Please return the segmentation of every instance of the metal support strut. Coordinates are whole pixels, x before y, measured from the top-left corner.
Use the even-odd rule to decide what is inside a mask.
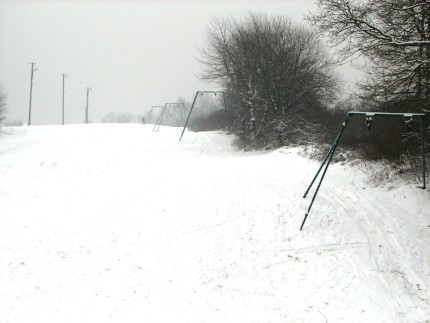
[[[305,198],[323,169],[323,172],[306,213],[301,224],[300,230],[302,230],[305,223],[308,217],[315,200],[334,154],[339,143],[340,139],[346,128],[351,118],[356,115],[366,116],[369,121],[373,117],[398,117],[409,118],[406,120],[411,120],[415,117],[419,117],[421,122],[421,140],[422,162],[422,167],[423,189],[426,189],[426,171],[425,148],[425,128],[428,121],[424,113],[393,113],[371,112],[348,112],[348,113],[337,136],[328,153],[324,159],[316,174],[312,180],[303,197]],[[369,128],[369,123],[367,123],[367,124]]]
[[[194,97],[194,99],[186,120],[185,124],[180,137],[179,139],[179,143],[180,142],[183,136],[189,121],[190,117],[195,105],[196,101],[197,98],[200,93],[200,95],[207,94],[213,94],[217,95],[217,93],[221,93],[223,96],[225,108],[227,108],[227,104],[226,93],[223,91],[197,91]]]
[[[334,153],[337,147],[341,137],[351,117],[348,113],[343,123],[342,127],[337,136],[333,144],[318,171],[305,193],[303,197],[305,198],[317,178],[323,167],[325,164],[325,168],[322,175],[317,187],[316,191],[315,191],[310,204],[301,225],[300,230],[302,230],[311,209],[327,171],[330,163],[334,155]]]
[[[194,98],[192,105],[189,112],[183,129],[179,140],[180,142],[184,133],[189,120],[193,109],[198,95],[200,92],[201,91],[197,91]]]

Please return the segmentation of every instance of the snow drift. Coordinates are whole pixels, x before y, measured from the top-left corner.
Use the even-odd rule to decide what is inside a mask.
[[[187,132],[179,144],[180,129],[164,127],[157,133],[150,132],[152,127],[133,124],[93,124],[83,125],[5,128],[0,139],[0,322],[367,322],[427,322],[430,315],[430,205],[429,192],[403,183],[391,188],[370,186],[363,168],[339,165],[331,166],[303,232],[298,230],[309,201],[301,197],[319,165],[300,156],[297,149],[284,149],[263,153],[234,151],[231,136],[214,132],[198,133]]]

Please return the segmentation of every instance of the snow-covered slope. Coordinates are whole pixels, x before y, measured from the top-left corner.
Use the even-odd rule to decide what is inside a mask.
[[[303,231],[298,230],[311,197],[301,198],[318,167],[318,163],[300,157],[297,150],[286,149],[265,153],[236,152],[232,146],[233,137],[216,133],[187,133],[179,144],[180,129],[163,127],[158,133],[151,132],[152,126],[132,125],[94,124],[83,125],[4,128],[0,141],[0,322],[343,322],[430,322],[430,193],[405,184],[389,190],[368,185],[362,169],[338,165],[331,166]]]

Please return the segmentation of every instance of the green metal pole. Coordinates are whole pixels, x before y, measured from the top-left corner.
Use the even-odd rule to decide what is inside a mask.
[[[300,228],[300,230],[302,230],[316,197],[318,193],[323,180],[325,176],[331,161],[333,157],[338,144],[343,133],[351,117],[352,116],[348,113],[346,118],[343,124],[339,134],[331,150],[331,155],[330,153],[329,158],[321,178],[312,199],[304,218]]]
[[[423,189],[426,189],[426,167],[425,148],[425,117],[421,117],[421,132],[422,150],[422,159],[423,185]]]
[[[182,137],[184,133],[189,120],[191,114],[195,104],[197,97],[200,92],[201,91],[197,91],[195,96],[190,110],[188,114],[188,116],[186,120],[186,122],[182,131],[179,141],[181,141]]]
[[[339,135],[338,135],[335,141],[332,145],[329,151],[325,157],[316,174],[312,180],[312,182],[311,182],[303,196],[303,198],[307,198],[306,197],[314,183],[323,167],[331,154],[331,153]]]
[[[323,161],[321,165],[313,179],[302,198],[305,198],[309,192],[315,181],[319,175],[320,172],[331,154],[333,149],[335,146],[339,138],[340,134],[340,131],[339,133],[332,145],[329,151]]]
[[[159,130],[161,123],[162,120],[164,116],[167,109],[167,106],[164,106],[163,111],[162,109],[162,114],[160,116],[157,127],[156,131],[160,131]]]
[[[159,120],[163,110],[161,110],[160,114],[157,119],[152,130],[152,132],[154,132]]]
[[[161,123],[161,120],[164,114],[166,107],[167,106],[163,106],[163,108],[154,126],[152,131],[155,132],[153,131],[158,131],[159,128],[159,123]],[[156,130],[155,130],[157,126],[158,126],[158,129]]]
[[[147,120],[148,118],[147,123],[149,124],[152,118],[153,107],[152,106],[147,116]]]
[[[303,197],[304,198],[306,197],[309,191],[313,185],[324,165],[331,154],[331,153],[333,149],[337,144],[343,131],[344,127],[344,126],[350,117],[352,117],[348,113],[343,123],[343,125],[337,136],[330,149],[321,165],[313,179],[311,183],[307,189]]]

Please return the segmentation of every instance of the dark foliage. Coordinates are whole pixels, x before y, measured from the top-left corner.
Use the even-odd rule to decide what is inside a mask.
[[[193,131],[207,131],[222,130],[226,130],[230,129],[232,117],[228,110],[224,109],[214,112],[208,115],[194,117],[188,124],[188,127]]]
[[[287,145],[311,142],[318,136],[319,127],[317,115],[333,97],[337,79],[332,72],[332,67],[327,51],[317,35],[301,24],[294,24],[286,17],[269,18],[264,15],[250,13],[244,20],[238,21],[232,18],[214,19],[208,30],[207,46],[201,50],[203,63],[206,69],[202,77],[209,81],[215,81],[225,88],[228,94],[230,114],[235,131],[240,135],[245,146],[261,147]]]
[[[7,95],[4,90],[0,83],[0,122],[2,122],[4,121],[6,117],[7,107],[6,98],[7,100]]]

